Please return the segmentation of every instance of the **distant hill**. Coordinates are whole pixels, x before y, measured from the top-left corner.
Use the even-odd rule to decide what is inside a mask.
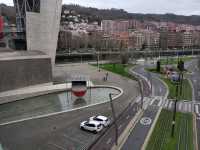
[[[187,24],[196,25],[200,25],[200,16],[195,15],[191,16],[186,16],[171,14],[145,14],[133,13],[129,13],[125,11],[122,9],[100,9],[88,7],[85,7],[77,5],[63,5],[63,10],[67,9],[68,10],[74,10],[79,14],[87,16],[89,21],[94,21],[92,20],[98,21],[104,19],[114,19],[112,20],[119,19],[136,19],[142,21],[155,21],[159,22],[160,21],[169,22],[173,22],[181,24]]]
[[[63,10],[73,10],[79,14],[80,14],[89,20],[89,22],[97,21],[99,22],[104,19],[113,19],[111,20],[120,19],[136,19],[142,21],[155,21],[160,22],[158,21],[163,21],[168,22],[166,21],[173,22],[183,24],[200,25],[200,16],[195,15],[191,16],[186,16],[171,14],[145,14],[133,13],[129,13],[125,11],[122,9],[100,9],[88,7],[85,7],[77,5],[63,5]],[[4,16],[6,16],[11,23],[14,23],[15,21],[15,11],[14,7],[10,6],[6,6],[5,4],[0,4],[0,13]]]

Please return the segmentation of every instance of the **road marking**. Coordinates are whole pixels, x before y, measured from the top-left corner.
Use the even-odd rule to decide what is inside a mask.
[[[195,79],[193,79],[193,82],[197,82],[197,80]]]
[[[48,145],[52,145],[60,149],[65,150],[66,150],[66,149],[56,144],[52,143],[51,143]]]
[[[173,102],[171,101],[170,100],[168,107],[168,108],[172,108],[172,106]]]
[[[200,116],[199,109],[199,105],[195,105],[195,113],[199,116]]]
[[[160,94],[162,92],[162,88],[160,86],[159,92],[160,90]]]
[[[182,106],[182,103],[179,103],[178,110],[181,110]]]
[[[106,143],[107,145],[111,143],[112,139],[113,138],[109,138]]]
[[[142,100],[141,99],[139,96],[136,100],[136,103],[138,103]],[[134,104],[133,102],[132,104]]]
[[[160,107],[162,104],[162,99],[160,98],[158,105]]]
[[[164,107],[167,108],[169,104],[169,100],[167,99],[165,103]]]
[[[187,103],[184,103],[184,109],[183,109],[186,113],[187,111]]]
[[[190,103],[188,106],[189,112],[192,112],[192,105]]]
[[[155,98],[151,100],[150,105],[152,105],[156,99],[157,98]]]
[[[126,118],[128,120],[130,118],[129,114]]]
[[[118,130],[120,130],[122,126],[121,123],[118,128]]]

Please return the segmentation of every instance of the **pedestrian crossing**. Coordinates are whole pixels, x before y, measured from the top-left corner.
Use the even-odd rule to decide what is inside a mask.
[[[198,120],[200,120],[200,103],[198,104],[199,103],[195,104],[194,105],[194,111]]]
[[[150,101],[149,105],[154,106],[156,106],[171,110],[173,110],[175,105],[175,100],[171,100],[169,99],[165,100],[161,97],[157,97],[153,99],[151,99],[151,103]],[[192,107],[193,105],[191,101],[178,101],[177,104],[177,111],[184,112],[193,112],[193,107]]]
[[[164,98],[160,96],[156,96],[152,98],[146,97],[145,96],[143,100],[144,106],[144,108],[147,108],[148,106],[161,107],[165,109],[172,110],[174,109],[175,104],[175,100],[171,99],[168,99],[164,100]],[[182,100],[183,101],[178,101],[177,103],[177,107],[176,107],[178,112],[183,112],[188,113],[186,112],[192,113],[193,111],[196,115],[198,120],[199,119],[200,121],[200,103],[190,101],[186,101]],[[141,99],[140,98],[135,102],[140,103]]]

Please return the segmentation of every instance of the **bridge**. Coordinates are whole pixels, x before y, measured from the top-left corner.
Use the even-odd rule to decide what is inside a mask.
[[[187,49],[183,50],[146,50],[144,51],[130,50],[127,52],[125,53],[127,54],[131,57],[135,58],[142,57],[150,57],[167,56],[174,56],[191,55],[200,55],[200,49]],[[94,50],[89,52],[80,51],[82,52],[78,51],[70,52],[70,53],[65,51],[61,52],[57,52],[56,57],[58,59],[64,59],[83,58],[94,58],[99,57],[103,58],[120,55],[123,52],[115,51],[98,51]]]

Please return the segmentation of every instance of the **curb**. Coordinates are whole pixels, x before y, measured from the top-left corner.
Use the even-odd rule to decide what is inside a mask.
[[[193,114],[193,140],[194,138],[193,142],[195,143],[193,143],[195,147],[194,146],[195,150],[198,150],[198,146],[197,133],[196,120],[196,116],[194,112]]]

